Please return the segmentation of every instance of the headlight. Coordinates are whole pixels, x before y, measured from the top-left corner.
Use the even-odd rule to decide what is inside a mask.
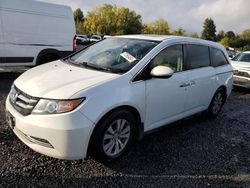
[[[16,90],[14,84],[11,86],[11,89],[9,93],[9,97],[12,102],[15,103],[15,99],[17,91]]]
[[[32,112],[34,114],[56,114],[68,112],[73,110],[77,108],[85,99],[86,98],[80,98],[82,99],[66,100],[49,100],[43,99],[39,100],[39,101],[35,107]]]

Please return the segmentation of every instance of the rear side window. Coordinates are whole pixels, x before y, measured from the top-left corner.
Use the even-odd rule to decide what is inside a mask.
[[[188,70],[193,69],[199,68],[206,67],[210,66],[209,47],[200,45],[186,45],[186,52],[187,68]]]
[[[212,66],[215,67],[222,66],[228,64],[228,62],[224,54],[221,50],[215,48],[211,48],[211,58]]]

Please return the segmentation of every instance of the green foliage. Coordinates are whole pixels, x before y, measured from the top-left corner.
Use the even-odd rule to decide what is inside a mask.
[[[186,36],[188,36],[194,38],[200,38],[198,34],[196,33],[192,33]]]
[[[222,29],[217,35],[216,38],[219,43],[224,37],[225,39],[225,33]]]
[[[76,33],[79,34],[83,34],[84,32],[84,15],[81,9],[79,8],[77,9],[73,12],[73,14],[74,18],[76,27]]]
[[[206,20],[204,22],[202,34],[202,38],[206,40],[216,41],[216,26],[214,22],[211,18],[206,18]]]
[[[220,42],[220,44],[221,44],[226,48],[230,47],[229,42],[230,44],[230,39],[228,37],[224,37]]]
[[[240,35],[240,39],[241,38],[245,40],[250,40],[250,29],[246,29],[248,30],[244,30]]]
[[[246,45],[241,49],[244,51],[250,51],[250,44],[248,44]]]
[[[136,34],[141,33],[142,27],[142,23],[141,16],[132,11],[127,8],[123,7],[120,8],[115,5],[111,5],[105,4],[104,5],[100,7],[96,7],[93,11],[88,12],[88,13],[85,19],[85,23],[84,25],[85,29],[88,34],[94,34],[115,35],[132,34]]]
[[[144,24],[143,29],[143,33],[146,34],[153,34],[166,35],[170,34],[169,30],[170,28],[168,22],[163,19],[159,19],[154,22],[148,24]]]
[[[79,8],[77,9],[73,12],[74,18],[74,19],[76,23],[81,22],[84,20],[84,15],[81,9]]]
[[[226,31],[225,37],[228,37],[230,39],[235,39],[236,35],[235,34],[233,31],[228,31],[227,33]]]
[[[226,32],[224,38],[221,39],[220,43],[226,47],[232,47],[241,50],[245,51],[246,50],[250,50],[250,29],[247,29],[238,35],[234,35],[236,34],[232,31],[230,31]]]
[[[178,28],[178,29],[172,32],[171,34],[177,36],[186,36],[186,30],[185,30],[182,28]]]

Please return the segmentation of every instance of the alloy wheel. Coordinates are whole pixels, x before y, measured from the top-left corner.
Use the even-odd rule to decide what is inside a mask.
[[[218,114],[220,111],[223,104],[223,98],[222,93],[219,92],[219,94],[218,92],[214,99],[212,109],[213,114]]]
[[[103,150],[106,155],[110,157],[113,157],[119,155],[125,148],[130,138],[131,132],[131,126],[129,122],[127,120],[123,119],[118,119],[111,123],[111,124],[106,131],[103,138]]]

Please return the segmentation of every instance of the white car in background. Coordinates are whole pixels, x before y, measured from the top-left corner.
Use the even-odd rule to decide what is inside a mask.
[[[89,39],[87,35],[76,35],[76,43],[82,45],[86,45],[90,43],[90,37]]]
[[[104,39],[100,36],[98,35],[93,35],[90,39],[90,41],[91,43],[98,42]]]
[[[90,155],[101,161],[111,161],[117,159],[124,154],[135,140],[140,139],[147,133],[153,130],[176,121],[206,110],[212,116],[217,117],[232,89],[232,67],[229,62],[224,47],[216,43],[203,40],[181,37],[165,36],[131,35],[108,38],[90,46],[66,59],[52,62],[29,70],[20,76],[14,83],[6,101],[7,120],[14,132],[24,143],[37,152],[53,157],[64,159],[83,159]]]
[[[250,90],[250,51],[246,51],[246,52],[241,53],[234,57],[231,61],[234,71],[234,85],[242,87],[249,88]]]

